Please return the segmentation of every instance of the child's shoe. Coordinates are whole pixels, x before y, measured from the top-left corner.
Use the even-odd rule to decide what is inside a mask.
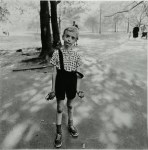
[[[56,148],[60,148],[62,145],[62,134],[57,133],[55,140],[55,146]]]
[[[70,133],[73,137],[78,137],[79,134],[76,128],[72,125],[73,126],[68,126],[68,129]]]

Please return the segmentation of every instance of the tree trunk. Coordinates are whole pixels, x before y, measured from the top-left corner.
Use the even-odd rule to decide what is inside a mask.
[[[129,17],[128,20],[127,29],[127,33],[129,33]]]
[[[116,20],[115,23],[115,28],[114,32],[116,32]]]
[[[52,51],[51,37],[50,22],[49,8],[48,1],[40,1],[40,23],[41,33],[41,37],[42,49],[39,57],[41,57],[45,59],[46,59],[48,55],[49,56],[51,57],[53,52]]]
[[[57,2],[55,1],[50,1],[51,7],[51,21],[52,25],[53,39],[53,47],[55,47],[60,44],[61,45],[60,37],[58,24],[57,15]]]
[[[101,19],[102,11],[100,7],[100,21],[99,32],[101,35]]]

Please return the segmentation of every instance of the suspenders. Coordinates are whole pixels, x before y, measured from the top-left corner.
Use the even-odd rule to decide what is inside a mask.
[[[61,70],[65,70],[64,69],[63,56],[63,55],[60,49],[58,49],[59,53],[60,66]]]
[[[59,47],[58,52],[59,50],[59,54],[60,66],[61,70],[64,71],[64,66],[63,59],[63,55]],[[85,76],[83,74],[77,71],[71,71],[75,73],[76,73],[79,78],[83,78]]]

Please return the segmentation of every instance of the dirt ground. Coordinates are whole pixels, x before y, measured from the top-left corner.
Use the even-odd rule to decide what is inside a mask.
[[[128,39],[128,35],[119,33],[105,34],[101,35],[88,33],[82,33],[80,36],[76,50],[79,49],[83,62],[83,73],[86,75],[82,82],[81,87],[85,92],[85,97],[82,101],[76,97],[75,103],[74,122],[78,129],[80,134],[78,138],[74,139],[70,136],[67,130],[67,110],[65,105],[63,117],[63,149],[136,149],[144,149],[148,148],[147,140],[147,41],[144,39]],[[39,53],[35,48],[39,46],[39,37],[32,38],[32,43],[29,43],[29,38],[25,38],[24,42],[20,40],[17,44],[17,38],[10,37],[8,38],[3,38],[1,45],[0,56],[1,67],[0,70],[1,74],[0,79],[0,92],[1,96],[0,105],[0,148],[5,149],[54,149],[55,126],[56,101],[46,101],[45,97],[51,88],[51,79],[52,75],[50,63],[48,68],[22,71],[12,71],[15,69],[19,69],[44,66],[38,62],[29,61],[30,58],[36,58]],[[23,52],[16,52],[16,49],[19,49],[22,48]],[[22,47],[21,43],[25,44]]]

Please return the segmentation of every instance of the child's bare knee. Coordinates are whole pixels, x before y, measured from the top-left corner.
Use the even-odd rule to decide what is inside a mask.
[[[62,106],[58,106],[57,108],[57,112],[60,113],[64,112],[63,111],[63,107]]]
[[[63,111],[63,104],[62,103],[58,103],[57,106],[57,111],[58,113],[62,113]]]

